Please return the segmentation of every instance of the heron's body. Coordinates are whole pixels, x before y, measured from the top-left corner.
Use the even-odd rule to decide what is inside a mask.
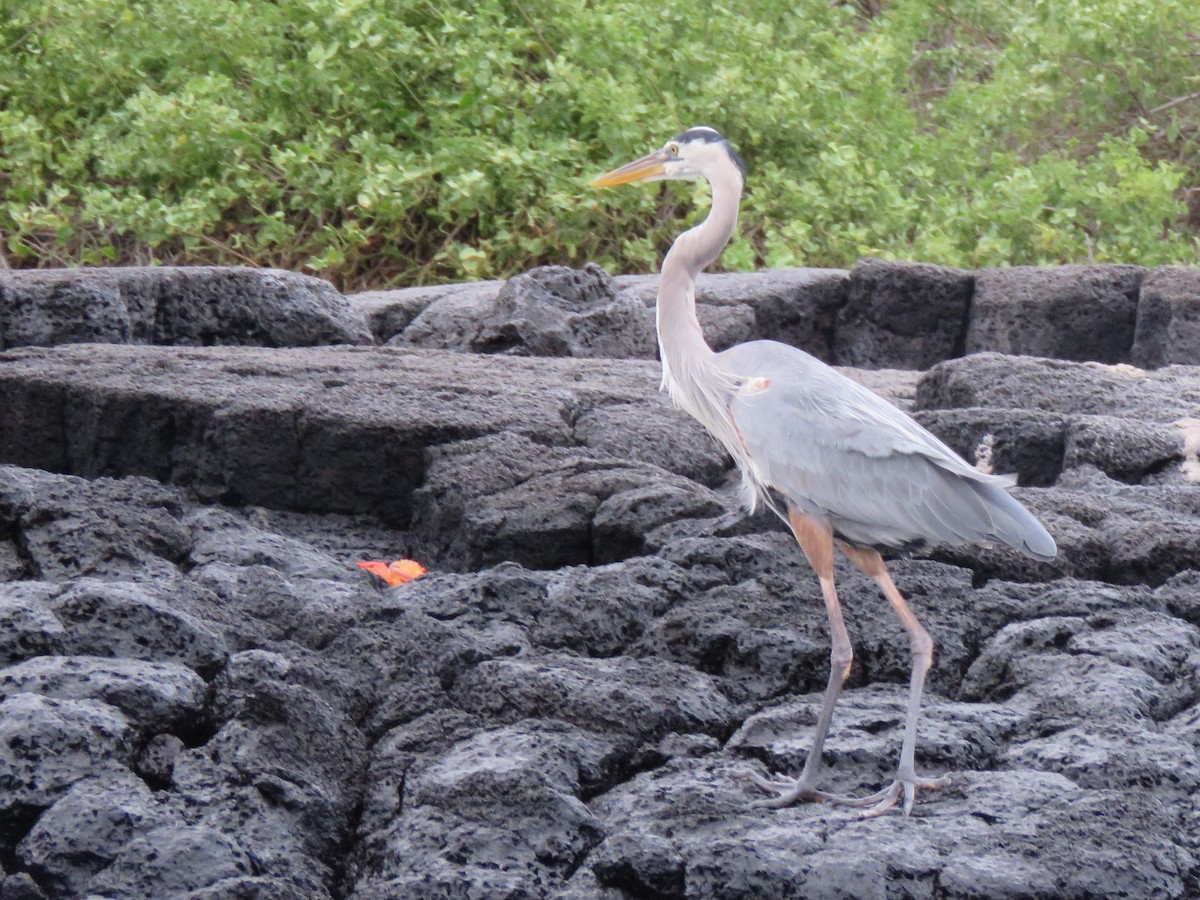
[[[760,786],[774,795],[772,806],[815,799],[871,806],[876,815],[903,799],[907,813],[917,787],[935,787],[941,782],[916,777],[913,759],[920,696],[933,645],[892,582],[877,550],[909,547],[927,542],[1005,544],[1040,560],[1055,556],[1055,543],[1038,521],[1006,491],[1014,480],[980,472],[897,407],[803,351],[774,341],[752,341],[715,354],[706,342],[695,314],[695,275],[717,257],[734,231],[743,183],[743,166],[726,141],[711,128],[692,128],[676,137],[660,150],[597,179],[597,186],[663,178],[706,178],[713,188],[713,205],[707,220],[678,237],[663,263],[657,312],[663,383],[677,405],[699,420],[730,453],[742,474],[747,504],[766,502],[788,522],[819,577],[830,621],[833,643],[831,673],[809,757],[799,779],[755,777]],[[914,661],[904,742],[896,782],[861,802],[826,794],[816,789],[821,750],[852,654],[833,580],[832,553],[835,543],[878,584],[908,630]]]
[[[836,536],[855,546],[900,549],[928,542],[1006,544],[1038,557],[1053,557],[1053,546],[1035,519],[1005,491],[1012,479],[985,474],[967,463],[940,440],[886,400],[801,350],[774,341],[753,341],[715,355],[720,367],[757,387],[732,394],[728,408],[761,483],[790,501],[801,513],[827,518]]]

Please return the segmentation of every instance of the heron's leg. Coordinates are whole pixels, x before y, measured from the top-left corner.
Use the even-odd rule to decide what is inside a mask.
[[[815,790],[821,765],[823,746],[829,731],[834,708],[852,664],[853,652],[834,584],[833,569],[833,538],[831,526],[824,520],[798,513],[794,508],[789,508],[789,522],[796,538],[819,579],[830,625],[832,647],[830,673],[816,725],[812,746],[798,779],[784,778],[765,779],[756,775],[752,776],[756,784],[773,796],[760,805],[782,807],[801,801],[823,800],[849,803],[847,799]]]
[[[875,795],[856,801],[855,805],[869,806],[865,816],[876,816],[895,806],[903,796],[903,809],[906,816],[911,810],[917,788],[939,788],[947,782],[945,778],[923,779],[916,776],[914,760],[917,726],[925,676],[932,663],[933,642],[898,590],[878,552],[870,549],[853,548],[839,542],[840,547],[852,561],[876,582],[900,619],[909,637],[913,660],[904,734],[899,764],[894,782]]]

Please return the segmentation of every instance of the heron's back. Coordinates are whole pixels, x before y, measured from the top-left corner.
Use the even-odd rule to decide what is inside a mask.
[[[717,355],[726,370],[752,382],[754,389],[731,395],[728,408],[754,470],[751,480],[783,496],[802,512],[827,518],[837,533],[852,544],[877,547],[903,547],[926,542],[1004,544],[1037,559],[1050,559],[1057,553],[1054,541],[1037,519],[1006,490],[1014,481],[980,472],[898,408],[810,355],[776,342],[758,341],[737,346]]]

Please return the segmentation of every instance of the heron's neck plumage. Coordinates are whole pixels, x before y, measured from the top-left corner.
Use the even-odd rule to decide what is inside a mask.
[[[740,175],[732,174],[712,179],[713,200],[709,214],[702,223],[679,236],[666,256],[662,267],[657,308],[657,331],[663,367],[663,385],[681,407],[700,418],[687,395],[690,381],[701,374],[700,370],[714,365],[714,353],[705,340],[696,314],[695,293],[696,276],[719,256],[735,230],[742,187]]]
[[[740,173],[732,173],[712,180],[713,202],[709,215],[702,223],[681,235],[668,253],[662,268],[657,309],[657,327],[663,370],[662,387],[668,391],[674,403],[700,422],[729,452],[743,475],[743,497],[751,511],[765,490],[753,461],[746,452],[732,418],[729,405],[742,380],[737,373],[724,371],[704,337],[696,314],[695,281],[699,272],[718,257],[734,232],[742,186]]]

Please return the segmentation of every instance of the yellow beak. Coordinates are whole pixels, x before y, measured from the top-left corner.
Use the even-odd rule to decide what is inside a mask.
[[[665,170],[661,151],[656,151],[642,158],[629,163],[596,178],[590,183],[592,187],[607,187],[621,185],[644,180],[664,174]]]

